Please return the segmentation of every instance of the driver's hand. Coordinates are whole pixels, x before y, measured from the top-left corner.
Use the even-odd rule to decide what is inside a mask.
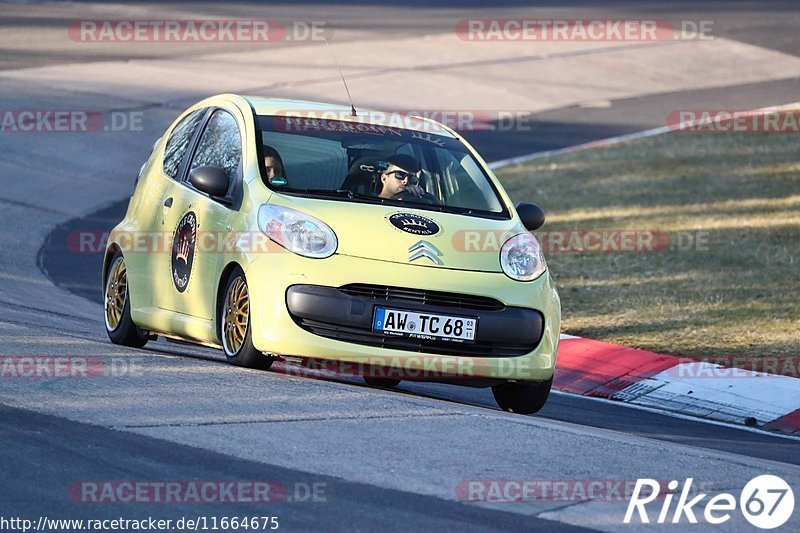
[[[407,191],[417,197],[421,197],[425,194],[425,190],[419,185],[409,185],[404,189]]]

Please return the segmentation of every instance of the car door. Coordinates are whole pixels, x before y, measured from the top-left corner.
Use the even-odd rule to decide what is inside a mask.
[[[137,192],[134,197],[135,205],[130,206],[128,211],[131,215],[131,234],[127,235],[129,246],[126,255],[130,287],[136,287],[131,300],[133,311],[155,308],[156,295],[163,291],[169,280],[165,278],[161,260],[166,253],[166,218],[169,212],[174,191],[180,187],[181,169],[188,164],[188,156],[192,145],[209,109],[201,108],[187,114],[179,120],[169,132],[161,160],[149,167],[146,175],[140,175],[137,181]],[[153,328],[159,324],[152,324]]]
[[[170,285],[158,295],[158,305],[164,309],[206,321],[211,321],[214,317],[218,279],[223,268],[225,244],[232,233],[231,221],[241,201],[242,161],[242,139],[239,126],[232,112],[219,108],[211,112],[207,119],[179,184],[165,201],[171,204],[166,221],[166,230],[171,232],[172,240],[171,253],[163,254],[163,270],[169,273]],[[190,180],[192,170],[201,166],[213,166],[221,168],[228,174],[231,185],[225,198],[213,198],[193,187]],[[197,330],[179,327],[177,332],[196,337],[201,336],[190,332]]]

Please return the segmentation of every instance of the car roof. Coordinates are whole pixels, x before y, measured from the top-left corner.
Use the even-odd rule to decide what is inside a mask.
[[[243,96],[252,106],[257,115],[284,115],[353,122],[386,126],[392,126],[408,130],[435,134],[455,138],[459,138],[451,129],[436,121],[411,112],[395,112],[356,108],[357,116],[353,117],[349,106],[337,104],[294,99],[273,98],[250,96]]]

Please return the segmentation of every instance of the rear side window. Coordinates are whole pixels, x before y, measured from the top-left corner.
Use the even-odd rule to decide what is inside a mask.
[[[218,110],[213,114],[204,131],[192,161],[190,169],[208,165],[224,169],[232,180],[237,177],[242,155],[242,144],[238,126],[233,116],[226,111]]]
[[[182,119],[173,130],[168,139],[165,150],[163,166],[163,172],[175,180],[182,161],[191,140],[199,123],[203,119],[206,109],[200,109],[191,113]]]

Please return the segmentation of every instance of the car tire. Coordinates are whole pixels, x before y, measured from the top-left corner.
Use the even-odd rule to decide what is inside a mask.
[[[227,280],[219,308],[219,335],[227,361],[236,366],[265,370],[271,367],[273,359],[265,355],[254,347],[252,341],[252,326],[250,318],[250,308],[249,289],[242,269],[238,267],[232,271]]]
[[[373,387],[386,388],[393,388],[397,386],[402,381],[398,379],[369,377],[364,377],[364,381],[369,385]]]
[[[128,291],[127,272],[125,260],[121,252],[117,251],[111,258],[105,277],[104,296],[104,322],[108,336],[112,343],[130,347],[141,348],[148,342],[148,338],[136,325],[131,319],[130,302]]]
[[[521,414],[532,414],[538,412],[545,404],[548,398],[552,386],[553,378],[544,381],[512,382],[503,383],[492,387],[493,396],[501,409],[505,411]]]

